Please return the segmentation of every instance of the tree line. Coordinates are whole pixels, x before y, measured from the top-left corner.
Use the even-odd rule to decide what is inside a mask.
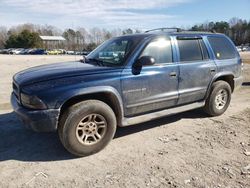
[[[119,29],[119,28],[111,30],[97,28],[85,29],[84,27],[80,27],[76,29],[69,28],[64,30],[61,30],[56,27],[47,25],[23,24],[21,25],[15,26],[8,29],[4,26],[0,26],[0,48],[39,48],[43,47],[43,43],[39,36],[40,35],[56,36],[57,35],[63,36],[67,40],[61,44],[60,43],[60,47],[69,50],[81,51],[84,50],[89,51],[93,49],[98,45],[104,41],[112,37],[128,34],[139,33],[143,32],[141,30],[128,28],[129,29]],[[205,22],[201,24],[197,24],[187,29],[187,30],[192,31],[211,31],[219,33],[223,33],[230,37],[236,45],[249,45],[250,41],[250,21],[243,20],[238,18],[231,18],[228,22],[224,21],[216,22]]]
[[[233,18],[229,20],[229,22],[224,21],[218,22],[206,22],[202,24],[195,25],[189,30],[196,31],[207,31],[221,33],[225,34],[230,37],[235,44],[236,45],[249,45],[250,41],[250,21],[245,20],[237,18]]]

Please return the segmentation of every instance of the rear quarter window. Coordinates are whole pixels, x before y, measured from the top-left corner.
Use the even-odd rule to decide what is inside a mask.
[[[236,57],[236,52],[234,47],[230,41],[227,38],[223,37],[214,37],[210,36],[209,35],[208,40],[211,46],[216,58],[220,60],[227,59],[231,59]]]

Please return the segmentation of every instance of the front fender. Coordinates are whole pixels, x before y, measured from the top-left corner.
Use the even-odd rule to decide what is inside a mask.
[[[122,99],[119,93],[114,87],[108,86],[95,86],[93,87],[80,88],[76,89],[67,91],[62,94],[61,94],[59,99],[56,103],[56,106],[54,107],[61,109],[62,106],[69,100],[75,97],[78,97],[89,94],[106,93],[112,94],[113,98],[114,96],[116,100],[119,104],[119,105],[121,112],[122,116],[123,114],[123,104]]]

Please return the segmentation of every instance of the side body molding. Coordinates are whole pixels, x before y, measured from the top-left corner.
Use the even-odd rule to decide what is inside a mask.
[[[145,122],[160,118],[161,117],[167,116],[180,113],[181,112],[183,112],[199,108],[203,107],[205,105],[205,101],[198,101],[200,102],[196,102],[189,104],[181,106],[179,106],[167,109],[164,110],[151,113],[138,116],[129,118],[124,118],[122,121],[122,126],[128,126]]]

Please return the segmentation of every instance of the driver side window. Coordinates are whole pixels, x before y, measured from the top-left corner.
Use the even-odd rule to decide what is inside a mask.
[[[157,64],[170,63],[173,61],[172,58],[172,51],[171,44],[170,40],[163,38],[152,41],[148,44],[144,50],[141,55],[141,57],[144,56],[150,56],[154,58],[156,63]]]

